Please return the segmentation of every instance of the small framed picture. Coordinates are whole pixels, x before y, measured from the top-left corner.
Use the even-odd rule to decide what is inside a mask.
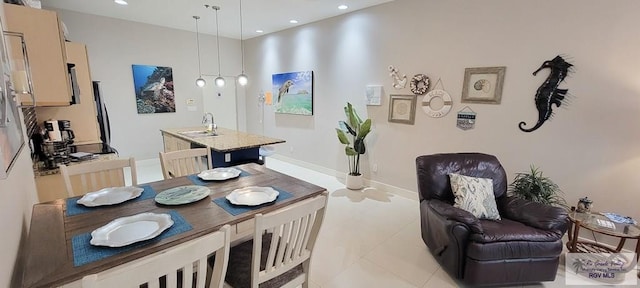
[[[389,112],[389,116],[388,121],[391,122],[407,124],[413,125],[415,120],[416,100],[416,95],[390,95]]]
[[[478,68],[466,68],[465,72],[461,102],[466,103],[497,104],[500,104],[503,85],[506,67],[480,67]]]

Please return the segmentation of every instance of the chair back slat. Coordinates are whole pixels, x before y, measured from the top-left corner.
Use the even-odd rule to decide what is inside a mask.
[[[199,148],[195,149],[190,149],[168,152],[160,152],[159,154],[164,178],[167,179],[189,175],[198,173],[211,168],[211,151],[207,148]]]
[[[306,263],[307,268],[318,233],[323,220],[328,197],[324,194],[317,197],[299,202],[265,215],[256,214],[256,228],[254,236],[252,270],[252,287],[257,287],[257,283],[263,283],[288,271],[301,264]],[[264,270],[260,268],[261,254],[267,251],[262,251],[262,242],[270,237],[262,237],[270,234],[271,244],[265,249],[269,249],[267,256]],[[298,277],[296,281],[308,282],[308,271],[305,272],[302,278]]]
[[[82,287],[96,288],[107,287],[138,287],[146,283],[148,287],[160,287],[160,277],[166,277],[162,286],[170,288],[181,287],[191,287],[202,288],[207,287],[222,288],[224,283],[224,276],[226,272],[229,254],[230,226],[226,224],[218,231],[190,241],[132,262],[123,264],[103,272],[86,276],[82,280]],[[215,253],[214,267],[208,270],[207,257]],[[182,273],[182,281],[178,283],[178,273]],[[193,275],[196,271],[195,284]]]
[[[300,219],[297,220],[293,221],[290,239],[291,239],[290,243],[286,247],[286,251],[285,251],[283,264],[287,264],[291,262],[293,256],[294,256],[293,252],[295,248],[295,247],[299,241],[298,236],[304,232],[300,230]]]
[[[121,159],[98,161],[76,164],[68,166],[63,165],[59,166],[61,174],[64,180],[68,196],[71,197],[83,195],[89,192],[97,191],[104,188],[111,187],[119,187],[125,185],[125,171],[128,167],[132,181],[132,185],[137,185],[137,176],[135,162],[135,158],[128,158],[126,159]]]

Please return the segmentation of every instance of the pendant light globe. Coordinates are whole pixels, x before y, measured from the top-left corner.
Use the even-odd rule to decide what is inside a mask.
[[[246,74],[242,73],[243,74],[240,74],[237,78],[238,83],[243,86],[245,86],[248,82],[248,78]]]
[[[241,86],[245,86],[248,82],[248,78],[244,70],[244,54],[243,35],[243,31],[242,10],[242,0],[239,0],[239,9],[240,29],[240,42],[241,46],[242,72],[237,76],[237,80],[238,82]]]
[[[217,52],[218,68],[218,76],[214,81],[216,86],[221,88],[225,86],[225,79],[221,76],[220,59],[220,46],[219,33],[218,12],[221,8],[218,6],[210,6],[206,4],[205,3],[205,7],[209,8],[210,7],[215,11],[216,35]]]
[[[218,76],[215,80],[215,85],[218,87],[224,87],[225,85],[225,80],[222,76]]]
[[[197,78],[195,82],[198,87],[203,87],[206,85],[206,81],[202,78],[201,66],[200,51],[199,39],[199,35],[198,20],[201,18],[198,16],[192,16],[195,21],[196,31],[197,48],[198,64],[198,68],[199,78]]]
[[[195,82],[198,87],[204,87],[206,85],[206,81],[201,77],[195,80],[197,81]]]

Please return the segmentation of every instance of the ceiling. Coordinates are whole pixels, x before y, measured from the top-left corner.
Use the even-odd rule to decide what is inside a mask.
[[[195,32],[195,21],[192,16],[200,16],[198,24],[200,33],[215,35],[215,9],[205,8],[205,4],[222,8],[218,12],[220,37],[240,39],[240,0],[127,0],[128,5],[118,5],[112,0],[42,0],[42,7],[62,9],[167,27]],[[394,0],[242,0],[242,38],[246,39],[298,26],[388,2]],[[349,8],[345,10],[340,10],[336,7],[345,3]],[[297,24],[288,23],[292,19],[299,20]],[[263,33],[255,32],[262,29]],[[72,36],[74,31],[69,31]]]

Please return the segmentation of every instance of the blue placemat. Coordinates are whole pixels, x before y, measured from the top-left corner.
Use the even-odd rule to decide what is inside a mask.
[[[194,175],[188,175],[187,177],[191,180],[193,184],[197,185],[206,186],[213,182],[222,182],[220,181],[213,180],[209,181],[203,180],[198,177],[197,174],[192,174]],[[250,176],[251,174],[241,169],[238,168],[234,168],[240,170],[241,172],[239,176],[240,177]]]
[[[212,201],[215,203],[226,211],[230,214],[234,216],[253,210],[257,209],[277,203],[292,197],[294,196],[290,193],[285,191],[274,187],[271,187],[279,192],[279,194],[275,201],[256,206],[244,206],[231,204],[225,197],[216,198]]]
[[[73,197],[66,200],[66,216],[72,216],[89,212],[95,211],[102,208],[111,207],[116,206],[114,205],[101,206],[91,207],[87,207],[83,205],[77,203],[77,200],[82,197]],[[154,198],[156,194],[155,190],[148,185],[138,185],[138,187],[145,189],[140,196],[134,199],[126,201],[122,203],[116,205],[120,205],[131,202],[139,201],[147,199]]]
[[[122,247],[94,246],[90,244],[91,236],[90,232],[74,236],[72,239],[73,259],[75,268],[76,267],[100,260],[112,256],[135,249],[160,240],[191,230],[192,226],[176,211],[168,211],[174,223],[171,227],[155,238],[135,243]]]

